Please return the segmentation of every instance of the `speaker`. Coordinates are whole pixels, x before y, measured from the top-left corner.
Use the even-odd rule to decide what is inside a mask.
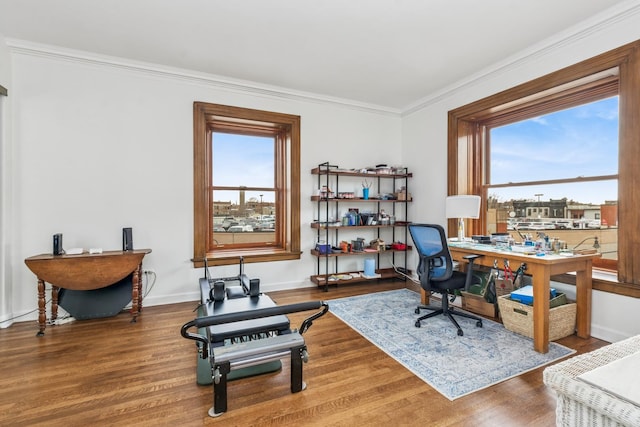
[[[58,233],[53,235],[53,255],[61,255],[64,253],[63,246],[63,235],[60,233]]]
[[[128,227],[122,230],[123,234],[122,235],[123,251],[132,251],[133,249],[132,232],[132,228]]]

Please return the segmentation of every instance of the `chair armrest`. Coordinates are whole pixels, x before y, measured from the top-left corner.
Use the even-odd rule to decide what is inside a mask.
[[[476,259],[485,256],[482,254],[471,254],[469,255],[463,256],[463,259],[467,260],[471,265]]]
[[[479,258],[485,256],[481,254],[471,254],[469,255],[463,256],[463,259],[467,260],[469,265],[467,267],[465,285],[464,290],[468,291],[471,285],[472,280],[473,276],[473,265],[475,260]]]

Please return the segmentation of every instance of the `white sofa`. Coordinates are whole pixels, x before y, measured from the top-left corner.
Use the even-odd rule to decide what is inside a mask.
[[[640,351],[640,335],[619,342],[611,344],[586,354],[579,355],[546,368],[543,374],[544,383],[555,391],[557,396],[556,422],[558,426],[573,426],[577,427],[598,426],[612,427],[617,426],[640,426],[640,407],[606,392],[600,388],[591,385],[577,378],[581,374]],[[629,372],[629,381],[640,381],[640,372]]]

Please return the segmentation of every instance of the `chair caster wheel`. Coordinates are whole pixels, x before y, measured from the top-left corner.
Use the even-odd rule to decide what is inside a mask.
[[[416,321],[415,323],[415,327],[420,328],[421,326],[420,321]]]
[[[457,335],[459,336],[463,336],[464,334],[462,330],[458,330]]]
[[[477,327],[481,327],[483,326],[482,321],[477,321],[476,324]]]
[[[414,314],[420,314],[420,309],[418,308],[416,308],[414,312],[416,313]]]

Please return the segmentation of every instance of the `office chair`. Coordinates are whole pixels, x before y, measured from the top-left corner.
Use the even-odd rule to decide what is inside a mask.
[[[416,308],[415,313],[420,314],[421,309],[428,309],[433,311],[417,319],[415,323],[415,327],[420,327],[422,320],[441,314],[445,315],[456,327],[458,336],[464,336],[463,331],[453,316],[454,315],[476,320],[476,327],[482,327],[482,318],[460,311],[454,310],[454,307],[449,305],[455,298],[454,290],[467,289],[471,286],[473,277],[472,270],[474,260],[483,255],[468,255],[463,258],[469,262],[466,274],[453,270],[453,261],[448,246],[444,230],[440,225],[430,224],[410,224],[409,230],[420,259],[417,270],[421,286],[426,292],[436,292],[441,294],[442,307],[421,305]]]

